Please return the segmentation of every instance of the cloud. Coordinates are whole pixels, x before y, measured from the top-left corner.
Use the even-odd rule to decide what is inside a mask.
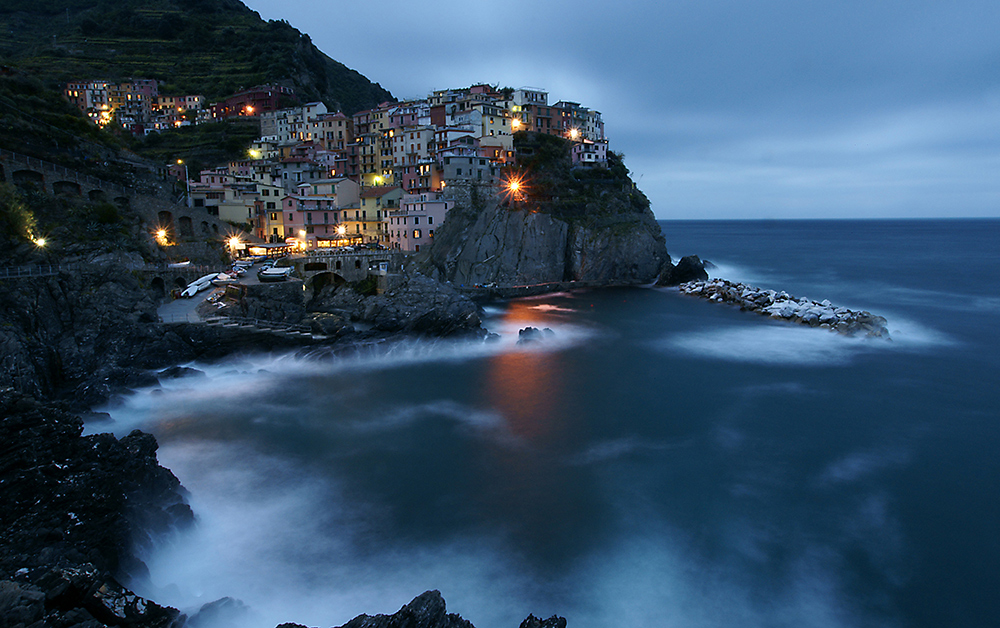
[[[717,0],[624,0],[613,5],[587,0],[572,5],[515,0],[504,5],[455,2],[389,2],[376,11],[347,13],[316,0],[291,3],[251,0],[265,18],[284,18],[310,33],[319,48],[405,98],[425,96],[430,90],[482,82],[546,88],[554,98],[579,102],[603,112],[612,149],[623,153],[659,217],[819,217],[992,216],[1000,205],[1000,183],[995,182],[1000,144],[996,122],[1000,113],[1000,43],[992,27],[1000,21],[1000,3],[970,0],[946,4],[928,1],[809,3],[787,0],[739,3]],[[372,44],[373,33],[384,45]]]

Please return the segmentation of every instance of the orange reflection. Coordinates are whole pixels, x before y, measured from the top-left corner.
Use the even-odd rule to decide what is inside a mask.
[[[498,354],[490,360],[485,382],[487,394],[491,404],[506,418],[511,433],[516,437],[535,442],[547,440],[557,433],[558,413],[557,404],[562,392],[561,375],[557,367],[557,356],[536,346],[527,345],[517,349]],[[502,323],[511,328],[522,329],[528,326],[544,326],[544,317],[539,311],[531,309],[532,301],[511,303]]]

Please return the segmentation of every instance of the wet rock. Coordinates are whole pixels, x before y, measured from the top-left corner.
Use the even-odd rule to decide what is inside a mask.
[[[176,476],[156,463],[156,441],[152,436],[136,431],[119,440],[107,433],[82,437],[83,421],[60,403],[40,401],[8,389],[0,394],[0,488],[3,502],[0,508],[0,582],[0,616],[36,617],[41,607],[47,625],[75,625],[168,626],[177,616],[177,611],[160,607],[125,590],[117,581],[145,572],[145,567],[136,557],[136,552],[151,545],[153,538],[188,525],[194,520]]]
[[[539,329],[530,326],[520,330],[519,331],[517,345],[533,343],[543,339],[552,337],[556,334],[549,328]]]
[[[567,623],[565,618],[554,615],[549,618],[544,620],[534,617],[534,615],[530,615],[521,623],[520,628],[566,628]]]
[[[773,318],[817,327],[821,326],[848,335],[863,334],[869,337],[889,338],[886,319],[866,311],[855,311],[832,305],[828,299],[818,302],[804,298],[797,298],[782,291],[766,290],[740,283],[734,283],[719,278],[709,281],[697,281],[682,283],[679,288],[681,293],[708,299],[714,302],[725,303],[739,306],[741,310],[754,312]]]
[[[707,280],[709,276],[706,270],[706,263],[701,260],[697,255],[682,257],[676,266],[669,266],[665,267],[658,280],[656,285],[661,286],[674,286],[684,283],[701,280]]]
[[[458,615],[447,613],[445,602],[439,591],[435,590],[423,593],[393,615],[358,616],[340,628],[475,628],[472,624]]]
[[[160,378],[167,379],[174,379],[197,376],[198,377],[205,377],[207,374],[200,370],[188,367],[178,366],[173,366],[159,372],[158,374]]]

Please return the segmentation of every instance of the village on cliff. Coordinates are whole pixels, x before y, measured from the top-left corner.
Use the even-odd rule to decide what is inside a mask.
[[[506,174],[516,158],[513,135],[522,129],[569,139],[574,167],[598,167],[607,165],[608,145],[600,112],[563,100],[550,105],[547,91],[531,88],[500,88],[483,85],[435,91],[425,99],[383,104],[351,115],[329,111],[323,102],[296,104],[291,89],[276,85],[256,86],[209,105],[201,95],[162,96],[155,80],[143,79],[117,84],[101,81],[67,83],[64,95],[100,126],[115,125],[139,136],[183,126],[237,117],[258,119],[261,137],[250,146],[244,159],[193,174],[182,161],[166,165],[169,175],[185,182],[185,204],[242,227],[261,250],[277,253],[362,245],[417,253],[429,244],[455,202],[448,189],[471,185],[503,187],[506,194],[517,194],[517,181]],[[179,224],[182,237],[191,225]]]

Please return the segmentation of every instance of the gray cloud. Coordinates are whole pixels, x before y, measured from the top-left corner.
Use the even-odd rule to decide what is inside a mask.
[[[613,150],[622,151],[659,217],[682,218],[714,217],[997,216],[1000,210],[1000,40],[994,32],[1000,21],[1000,4],[990,0],[825,3],[779,0],[744,3],[716,0],[657,2],[645,0],[554,2],[513,1],[503,4],[387,0],[371,11],[314,0],[250,0],[265,19],[284,19],[309,34],[321,49],[404,98],[423,96],[433,89],[483,82],[546,88],[555,98],[578,101],[603,112]]]

